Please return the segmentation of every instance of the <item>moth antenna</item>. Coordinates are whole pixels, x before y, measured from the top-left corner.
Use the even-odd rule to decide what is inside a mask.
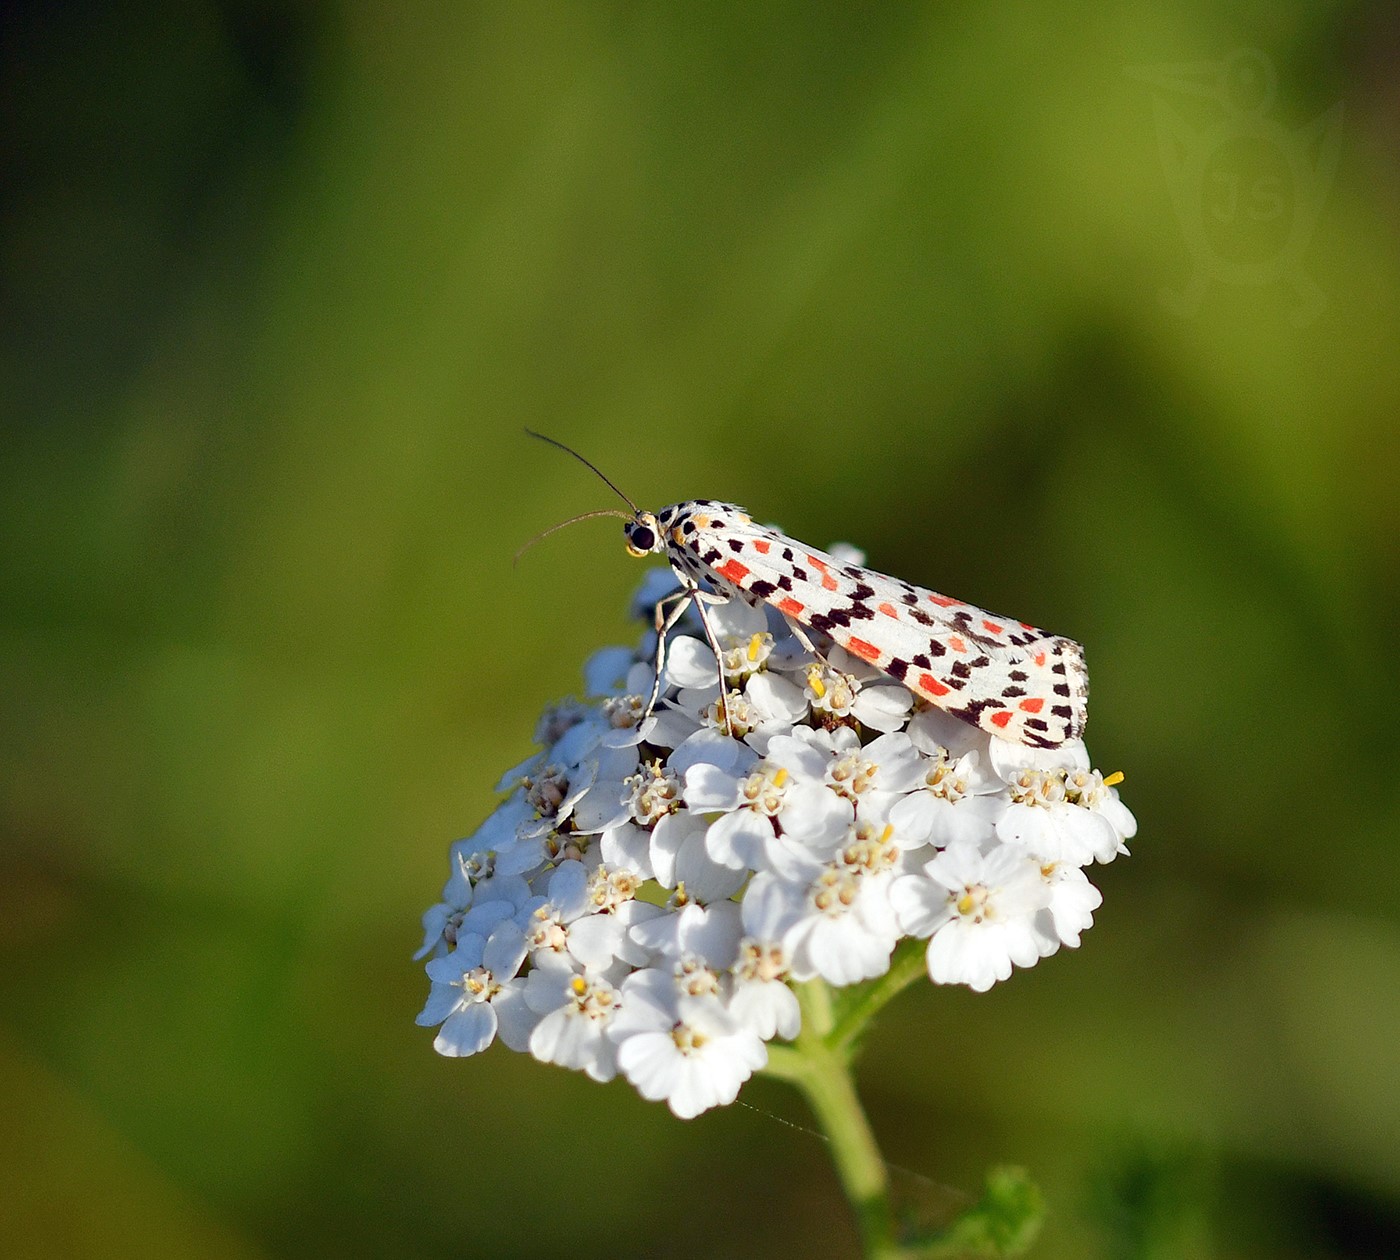
[[[617,517],[629,521],[634,519],[631,515],[616,509],[601,509],[588,512],[563,521],[549,527],[529,539],[513,556],[512,565],[517,565],[522,555],[532,547],[548,536],[570,525],[589,519],[605,516]]]
[[[547,443],[565,452],[590,469],[624,501],[631,509],[634,516],[641,510],[619,487],[589,460],[568,446],[557,440],[526,428],[523,430],[527,435]],[[573,520],[585,519],[585,517],[578,517]]]

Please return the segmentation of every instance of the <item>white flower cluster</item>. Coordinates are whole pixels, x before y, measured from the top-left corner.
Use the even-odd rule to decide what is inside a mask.
[[[505,800],[474,834],[454,844],[443,899],[423,916],[430,995],[418,1023],[440,1026],[434,1045],[442,1055],[473,1055],[494,1041],[606,1081],[620,1072],[648,1099],[664,1099],[681,1118],[733,1101],[744,1081],[767,1062],[767,1040],[797,1036],[801,1013],[790,982],[819,978],[839,987],[880,976],[902,936],[928,937],[927,966],[932,980],[983,989],[1065,946],[1076,946],[1102,899],[1083,869],[1123,854],[1135,820],[1077,742],[1052,751],[1032,750],[991,737],[924,704],[889,678],[835,648],[818,661],[776,615],[735,600],[706,606],[723,659],[728,701],[720,703],[716,658],[692,612],[671,634],[657,711],[644,713],[653,682],[654,633],[635,650],[605,649],[585,667],[589,701],[566,701],[546,711],[536,735],[542,750],[502,778]],[[645,615],[675,584],[669,570],[655,570],[637,597]]]

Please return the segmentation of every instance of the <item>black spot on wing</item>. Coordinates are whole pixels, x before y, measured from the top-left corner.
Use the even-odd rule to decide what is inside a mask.
[[[793,582],[790,576],[783,574],[778,577],[777,582],[778,588],[787,591],[791,591],[793,586]]]
[[[766,600],[778,589],[775,583],[765,580],[756,580],[749,585],[749,592],[761,600]]]
[[[910,667],[910,663],[900,658],[893,658],[883,666],[883,671],[898,681],[904,681]]]
[[[916,605],[911,607],[910,615],[915,622],[926,627],[931,626],[935,624],[935,619],[920,607]]]
[[[983,698],[968,702],[963,708],[950,711],[967,721],[975,725],[979,724],[982,713],[988,710],[999,711],[1007,707],[999,701],[993,698]]]
[[[738,553],[744,550],[745,544],[743,540],[736,538],[730,538],[727,544],[731,551]]]

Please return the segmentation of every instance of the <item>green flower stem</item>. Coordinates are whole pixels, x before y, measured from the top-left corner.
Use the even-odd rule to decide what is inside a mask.
[[[866,1256],[883,1260],[895,1260],[906,1253],[896,1244],[886,1165],[860,1103],[850,1070],[851,1049],[833,1036],[836,1023],[831,992],[819,979],[800,986],[797,992],[803,1009],[803,1029],[792,1046],[770,1046],[767,1074],[790,1082],[803,1094],[829,1144],[839,1178],[856,1213]]]
[[[863,1032],[875,1014],[912,981],[925,974],[925,942],[912,940],[900,945],[885,976],[835,995],[822,980],[814,980],[795,987],[802,1012],[802,1029],[793,1044],[770,1044],[765,1075],[791,1083],[806,1100],[828,1144],[841,1184],[856,1214],[865,1256],[870,1260],[948,1260],[961,1256],[1019,1257],[1034,1241],[1045,1213],[1039,1190],[1017,1169],[998,1169],[989,1174],[982,1197],[941,1228],[910,1233],[901,1242],[890,1200],[888,1171],[856,1092],[850,1067]]]

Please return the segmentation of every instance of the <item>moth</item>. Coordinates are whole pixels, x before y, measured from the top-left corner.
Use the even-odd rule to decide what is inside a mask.
[[[584,463],[626,502],[630,512],[612,509],[590,512],[545,531],[540,537],[575,521],[603,515],[622,517],[627,551],[633,556],[664,555],[682,588],[657,606],[658,660],[652,706],[659,690],[667,634],[693,603],[718,661],[722,657],[705,615],[705,605],[736,598],[777,609],[807,648],[821,655],[807,631],[822,635],[951,715],[998,738],[1032,747],[1053,748],[1081,737],[1087,718],[1088,682],[1082,647],[1074,641],[859,565],[848,563],[761,524],[735,504],[709,500],[686,501],[653,512],[641,509],[591,463],[560,442],[526,430]]]

